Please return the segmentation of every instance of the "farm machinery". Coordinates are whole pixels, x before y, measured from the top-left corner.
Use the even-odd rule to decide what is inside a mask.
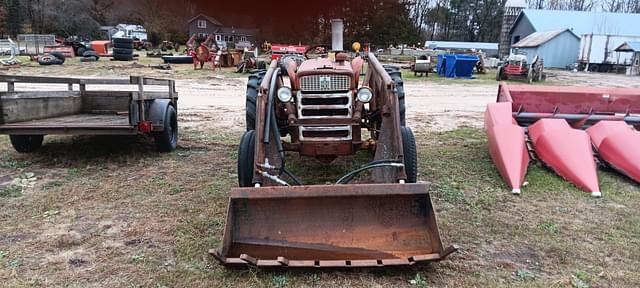
[[[544,79],[544,68],[543,59],[536,55],[530,63],[528,63],[527,55],[517,54],[511,54],[503,65],[499,66],[496,75],[496,80],[499,81],[508,80],[514,78],[525,79],[529,83],[543,81]]]
[[[351,59],[342,50],[342,22],[333,20],[334,38],[332,47],[336,58],[331,60],[329,54],[313,59],[305,52],[306,57],[291,55],[272,61],[268,69],[256,72],[249,77],[246,94],[246,131],[242,137],[238,150],[238,169],[239,187],[231,190],[222,247],[209,252],[223,264],[230,266],[320,267],[360,267],[394,265],[409,265],[420,262],[440,260],[455,251],[455,247],[443,247],[436,221],[435,211],[428,193],[428,183],[417,183],[417,161],[415,140],[410,128],[405,126],[404,92],[400,69],[382,66],[373,53]],[[286,167],[285,152],[293,152],[306,157],[312,157],[327,165],[340,156],[352,155],[359,150],[371,150],[372,161],[338,179],[334,185],[306,185]],[[370,171],[371,179],[358,178],[358,184],[349,184],[364,171]]]
[[[617,171],[636,182],[640,182],[640,153],[635,145],[640,141],[640,134],[637,130],[640,126],[640,90],[632,88],[553,87],[549,86],[541,87],[526,85],[513,86],[501,83],[499,89],[497,101],[488,105],[485,114],[485,124],[491,157],[501,175],[514,194],[519,194],[530,160],[537,159],[560,176],[594,197],[602,197],[596,172],[597,164]]]

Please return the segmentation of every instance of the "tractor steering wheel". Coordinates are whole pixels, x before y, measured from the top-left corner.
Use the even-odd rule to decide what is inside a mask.
[[[308,59],[320,57],[326,57],[328,56],[328,52],[331,48],[331,46],[327,44],[316,44],[318,45],[313,45],[308,48],[304,53],[305,58]],[[311,51],[316,53],[311,53],[311,55],[315,55],[317,57],[309,56]]]

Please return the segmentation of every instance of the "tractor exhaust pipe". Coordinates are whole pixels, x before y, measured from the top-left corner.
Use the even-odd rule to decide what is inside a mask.
[[[332,50],[336,52],[343,51],[344,46],[343,45],[343,37],[344,27],[343,20],[341,19],[331,19],[330,22],[331,22],[332,34]]]

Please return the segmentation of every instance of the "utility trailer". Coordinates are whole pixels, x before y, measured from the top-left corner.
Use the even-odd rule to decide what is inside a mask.
[[[8,134],[14,148],[21,153],[33,152],[41,146],[45,135],[136,135],[141,134],[153,136],[158,150],[162,152],[170,152],[176,148],[178,135],[177,116],[177,106],[178,94],[173,80],[155,79],[133,76],[128,79],[90,79],[0,75],[0,82],[6,90],[0,93],[0,134]]]

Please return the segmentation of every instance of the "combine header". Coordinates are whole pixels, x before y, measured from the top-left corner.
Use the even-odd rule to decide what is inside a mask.
[[[239,144],[238,161],[239,187],[231,190],[222,248],[209,252],[225,265],[246,265],[292,267],[359,267],[393,265],[410,265],[418,262],[441,260],[456,249],[443,247],[437,226],[435,212],[429,196],[427,183],[416,183],[417,165],[415,140],[411,131],[404,123],[404,95],[400,73],[396,68],[382,66],[373,54],[349,60],[346,53],[342,53],[341,21],[331,21],[338,33],[334,33],[335,60],[325,57],[313,59],[283,56],[279,61],[274,60],[266,71],[257,72],[249,77],[246,108],[247,129]],[[315,158],[328,164],[340,156],[352,155],[359,150],[372,150],[373,161],[337,180],[335,185],[305,185],[286,168],[284,153],[288,151]],[[369,169],[373,177],[365,184],[348,184],[360,173]],[[366,62],[368,67],[363,80],[360,74]]]
[[[640,90],[625,88],[542,87],[524,85],[510,86],[501,82],[496,103],[489,104],[485,113],[485,124],[491,156],[501,175],[515,194],[520,194],[520,187],[524,180],[530,158],[535,157],[563,178],[595,197],[601,197],[596,170],[596,158],[602,163],[627,176],[635,181],[640,183],[640,153],[635,145],[640,142],[640,134],[631,127],[639,128],[640,122]]]

